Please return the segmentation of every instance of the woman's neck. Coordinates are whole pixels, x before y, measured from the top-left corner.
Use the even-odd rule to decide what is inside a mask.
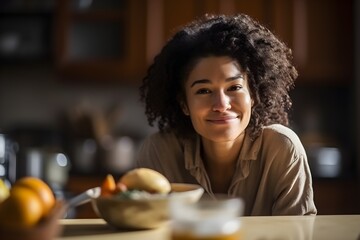
[[[235,169],[236,164],[243,142],[245,134],[243,134],[233,141],[225,142],[213,142],[206,139],[202,139],[202,155],[207,172],[214,192],[219,193],[226,193],[231,182]]]
[[[202,138],[202,154],[207,163],[216,166],[221,167],[225,167],[231,165],[237,161],[244,139],[246,133],[243,133],[237,138],[233,141],[221,142],[214,142],[207,139]]]

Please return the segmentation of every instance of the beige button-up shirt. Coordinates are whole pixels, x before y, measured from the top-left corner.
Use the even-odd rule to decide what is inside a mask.
[[[228,195],[242,198],[245,203],[244,215],[309,215],[317,213],[313,198],[312,179],[305,150],[297,135],[290,129],[279,124],[275,124],[264,128],[260,136],[254,142],[246,135],[239,156],[235,172],[228,191]],[[136,167],[145,167],[153,169],[163,174],[171,182],[200,184],[208,194],[213,195],[212,188],[201,157],[200,150],[201,141],[199,136],[193,139],[180,139],[172,133],[162,133],[158,132],[145,139],[137,156]]]

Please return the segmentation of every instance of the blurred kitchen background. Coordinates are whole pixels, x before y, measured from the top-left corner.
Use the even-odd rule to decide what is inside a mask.
[[[316,203],[320,214],[360,214],[360,158],[359,154],[360,118],[360,71],[358,66],[360,59],[360,2],[355,0],[167,0],[0,0],[0,177],[11,183],[22,176],[31,175],[41,177],[49,183],[59,198],[68,198],[88,188],[99,185],[106,173],[111,173],[117,178],[133,166],[133,159],[142,140],[157,129],[148,126],[142,105],[139,101],[138,88],[149,64],[171,34],[181,25],[205,13],[218,13],[231,14],[239,12],[247,13],[268,27],[293,49],[295,63],[299,71],[300,76],[292,93],[293,106],[291,127],[298,133],[306,148],[313,176]],[[95,217],[90,206],[83,206],[73,211],[72,217]]]

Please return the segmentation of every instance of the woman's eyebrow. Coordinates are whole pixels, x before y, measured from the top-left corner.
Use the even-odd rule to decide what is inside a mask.
[[[197,80],[192,83],[190,87],[192,87],[197,84],[206,83],[210,83],[211,81],[207,79],[199,79],[201,80]]]
[[[244,78],[243,74],[240,73],[232,77],[227,78],[226,81],[231,81],[239,79],[244,79]]]
[[[242,76],[244,75],[240,73],[236,75],[225,79],[226,82],[232,81],[240,79],[241,79],[245,78]],[[201,80],[197,80],[192,83],[190,87],[192,87],[197,84],[205,83],[209,83],[212,82],[208,79],[199,79]]]

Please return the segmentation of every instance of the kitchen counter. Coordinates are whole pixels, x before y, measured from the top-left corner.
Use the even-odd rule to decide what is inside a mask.
[[[244,239],[248,240],[287,239],[310,240],[341,240],[360,240],[360,215],[319,215],[317,216],[294,216],[242,217],[242,224]],[[108,240],[117,239],[138,240],[142,239],[151,240],[170,240],[170,229],[168,225],[153,230],[131,231],[122,231],[116,230],[107,225],[102,219],[62,219],[60,221],[64,228],[62,235],[58,240],[64,239],[69,240],[79,240],[84,239],[88,240],[95,239]]]

